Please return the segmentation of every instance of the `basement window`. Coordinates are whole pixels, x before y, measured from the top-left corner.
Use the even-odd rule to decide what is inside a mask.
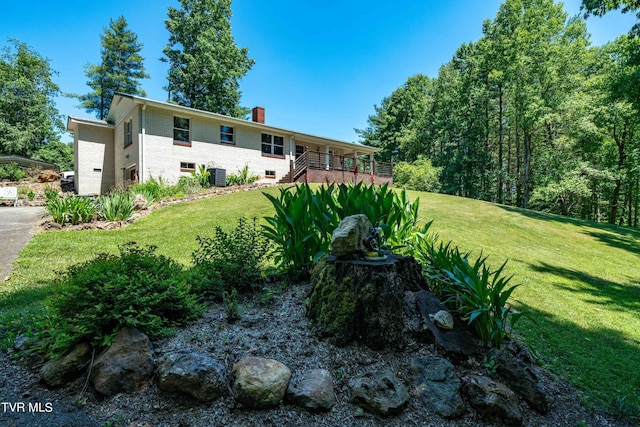
[[[193,172],[196,170],[194,162],[181,162],[180,165],[180,170],[183,172]]]
[[[271,179],[275,179],[276,177],[276,171],[274,170],[265,170],[265,178]]]

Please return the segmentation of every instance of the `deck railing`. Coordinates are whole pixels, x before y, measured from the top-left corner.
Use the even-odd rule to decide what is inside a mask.
[[[322,170],[343,171],[362,174],[371,174],[371,163],[368,157],[364,158],[349,156],[345,156],[334,154],[329,154],[308,150],[297,156],[293,166],[292,179],[295,182],[302,174],[306,173],[307,169]],[[385,177],[392,177],[393,173],[392,163],[380,162],[374,161],[374,170],[376,176]]]

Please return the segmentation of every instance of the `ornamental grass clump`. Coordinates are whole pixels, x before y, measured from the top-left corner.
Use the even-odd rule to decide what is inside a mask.
[[[46,192],[47,201],[45,207],[48,212],[52,217],[53,221],[62,225],[69,223],[73,225],[91,222],[97,213],[97,208],[95,203],[91,198],[78,196],[61,197],[55,192]]]
[[[107,221],[126,221],[131,217],[134,211],[133,198],[130,192],[116,191],[107,196],[99,196],[99,205],[98,212],[101,217]]]

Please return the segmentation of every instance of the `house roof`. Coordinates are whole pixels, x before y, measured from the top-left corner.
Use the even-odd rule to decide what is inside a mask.
[[[114,129],[112,128],[116,127],[112,124],[104,120],[74,116],[68,116],[67,125],[67,129],[72,132],[76,124],[86,124],[108,128]]]
[[[373,153],[379,151],[379,148],[368,146],[358,143],[347,142],[310,134],[277,127],[272,126],[252,121],[183,106],[175,104],[127,94],[115,93],[106,121],[97,121],[107,123],[114,123],[115,119],[115,114],[114,110],[122,100],[127,99],[136,104],[141,105],[146,105],[169,110],[179,113],[202,117],[215,118],[231,125],[236,124],[236,125],[260,129],[267,132],[285,134],[303,143],[326,145],[358,152],[365,154]]]

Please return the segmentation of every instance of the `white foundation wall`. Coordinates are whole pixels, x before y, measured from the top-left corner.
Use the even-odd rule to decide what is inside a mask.
[[[103,194],[108,192],[115,185],[114,166],[114,161],[113,130],[109,129],[79,125],[75,144],[76,148],[76,164],[75,186],[77,194],[84,195]]]

